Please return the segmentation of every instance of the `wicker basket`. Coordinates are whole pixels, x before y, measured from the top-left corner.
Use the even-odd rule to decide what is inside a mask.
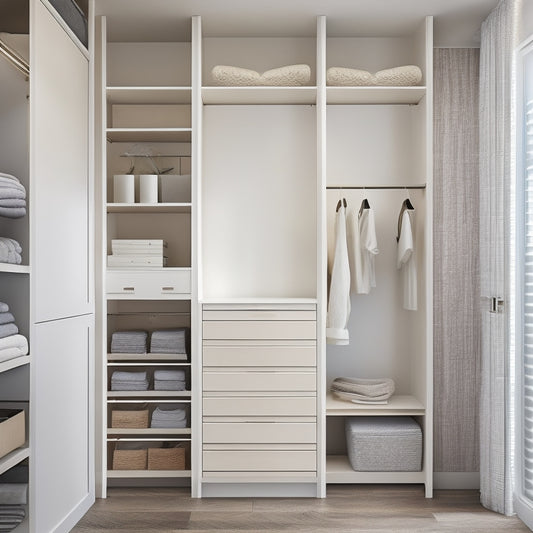
[[[111,428],[127,428],[134,429],[149,428],[149,410],[113,410],[111,414]]]
[[[185,447],[175,447],[173,448],[148,448],[148,470],[185,470],[186,461],[185,458]]]
[[[115,449],[113,453],[113,470],[146,470],[147,466],[147,449],[135,450],[119,450]]]

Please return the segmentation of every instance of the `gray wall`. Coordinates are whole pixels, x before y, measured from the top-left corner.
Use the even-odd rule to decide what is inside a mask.
[[[434,301],[434,418],[435,444],[434,465],[435,472],[479,472],[479,427],[480,347],[479,240],[479,157],[478,136],[479,49],[435,49],[434,56]]]

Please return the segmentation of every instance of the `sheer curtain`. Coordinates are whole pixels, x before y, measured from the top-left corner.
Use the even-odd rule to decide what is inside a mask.
[[[509,335],[510,319],[508,261],[510,247],[511,191],[512,160],[511,156],[513,85],[513,56],[517,35],[517,26],[520,9],[520,0],[502,0],[482,25],[480,60],[480,265],[482,308],[482,343],[480,421],[480,462],[481,502],[486,507],[499,513],[512,514],[513,411],[510,386]]]

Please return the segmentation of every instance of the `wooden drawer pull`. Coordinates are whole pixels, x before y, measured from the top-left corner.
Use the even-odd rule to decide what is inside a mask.
[[[165,291],[172,291],[176,289],[173,287],[162,287],[162,290]]]
[[[135,289],[135,287],[123,287],[123,291],[134,291]]]

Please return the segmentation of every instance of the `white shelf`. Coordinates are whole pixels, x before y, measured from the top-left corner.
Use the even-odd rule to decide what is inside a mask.
[[[107,87],[107,101],[111,104],[135,104],[144,105],[185,104],[191,104],[191,99],[192,91],[191,87],[153,87],[148,86],[130,87],[120,87]]]
[[[326,416],[382,416],[425,415],[425,409],[422,403],[412,396],[404,395],[393,396],[389,399],[389,403],[384,405],[370,405],[358,404],[337,398],[330,392],[328,392],[326,402]]]
[[[109,141],[114,142],[191,142],[191,128],[107,128],[107,137]]]
[[[107,470],[107,477],[110,478],[133,479],[138,478],[186,478],[191,477],[191,470]]]
[[[266,104],[270,105],[301,104],[316,104],[316,99],[317,91],[316,87],[210,87],[204,86],[202,89],[202,95],[203,103],[207,105],[229,105]]]
[[[205,297],[199,303],[208,305],[211,304],[229,304],[233,305],[262,304],[268,305],[301,304],[307,305],[309,304],[317,304],[317,299],[313,298],[287,298],[279,297],[281,298],[271,297],[242,297],[238,298],[232,297],[225,298],[221,297]]]
[[[107,435],[127,435],[144,436],[167,435],[191,435],[191,428],[160,428],[141,428],[137,429],[123,428],[107,428]]]
[[[365,484],[398,484],[425,483],[425,471],[411,472],[357,472],[352,469],[347,456],[333,455],[326,458],[326,483],[339,484],[343,483],[352,484],[362,483]]]
[[[146,361],[141,362],[112,362],[108,363],[108,367],[143,367],[148,366],[159,367],[157,366],[166,367],[177,367],[182,366],[186,367],[192,364],[188,362],[160,362]]]
[[[178,355],[179,356],[183,354],[151,354],[147,353],[143,354],[136,354],[114,353],[108,353],[108,361],[126,361],[145,362],[147,363],[163,361],[169,361],[182,364],[183,366],[191,364],[185,360],[177,359]]]
[[[129,204],[123,203],[107,203],[107,213],[137,213],[141,214],[164,213],[191,213],[191,203],[158,203],[154,204],[140,203]]]
[[[426,87],[422,87],[418,86],[414,87],[332,87],[326,89],[327,104],[387,105],[404,104],[418,104],[426,93]]]
[[[7,263],[0,263],[0,272],[12,273],[29,274],[31,270],[30,266],[26,265],[19,265]]]
[[[0,474],[2,474],[18,464],[30,456],[30,452],[27,444],[24,446],[16,449],[0,459]]]
[[[30,363],[31,359],[30,355],[25,355],[8,360],[0,363],[0,373],[2,373],[18,367],[26,365]]]
[[[107,391],[107,398],[153,398],[157,397],[166,398],[170,397],[175,398],[191,398],[191,391],[159,391],[149,390],[147,391]]]

